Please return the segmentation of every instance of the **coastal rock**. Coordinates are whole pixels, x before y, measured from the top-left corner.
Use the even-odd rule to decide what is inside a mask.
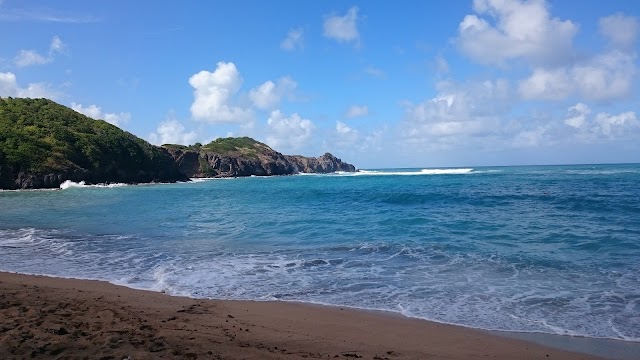
[[[294,164],[297,172],[306,173],[328,173],[340,171],[347,172],[352,172],[356,171],[355,166],[344,162],[340,159],[329,153],[326,153],[319,157],[306,157],[297,155],[291,156],[286,156],[287,160]]]
[[[356,171],[354,166],[344,162],[329,153],[323,155],[319,157],[290,156],[281,154],[264,144],[249,138],[227,138],[217,140],[208,145],[187,147],[175,145],[163,145],[175,161],[180,171],[189,177],[195,178],[206,177],[229,177],[287,175],[302,173],[327,173],[339,171]]]

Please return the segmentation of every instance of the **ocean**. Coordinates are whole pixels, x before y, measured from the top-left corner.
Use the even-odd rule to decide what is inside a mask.
[[[102,280],[125,286],[199,298],[297,301],[392,311],[413,317],[483,329],[554,334],[640,341],[640,164],[604,165],[485,167],[446,169],[388,169],[336,174],[199,180],[189,183],[124,186],[88,186],[70,183],[55,191],[0,191],[0,271]]]

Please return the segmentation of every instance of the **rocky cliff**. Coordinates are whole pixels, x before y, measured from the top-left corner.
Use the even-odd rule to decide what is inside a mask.
[[[187,147],[176,145],[163,145],[174,159],[180,171],[189,177],[227,177],[285,175],[301,173],[328,173],[338,171],[356,171],[355,167],[328,153],[320,157],[289,156],[281,154],[264,144],[247,137],[241,138],[228,138],[218,139],[208,145]]]

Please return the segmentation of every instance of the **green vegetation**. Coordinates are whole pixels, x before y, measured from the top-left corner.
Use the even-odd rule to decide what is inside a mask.
[[[191,146],[187,146],[178,144],[163,144],[162,147],[164,147],[168,149],[186,150],[191,150],[192,148]]]
[[[97,174],[116,174],[121,178],[140,171],[146,171],[154,169],[166,162],[161,150],[143,140],[104,121],[92,119],[47,99],[24,99],[0,98],[0,162],[10,166],[14,171],[41,174],[81,168]]]
[[[242,155],[246,157],[254,158],[258,158],[258,153],[262,153],[266,150],[271,150],[268,146],[249,137],[228,137],[226,138],[219,138],[206,145],[199,143],[187,146],[176,144],[165,144],[161,146],[168,149],[187,151],[192,151],[201,152],[199,151],[211,152],[226,156]]]
[[[202,147],[205,150],[223,154],[238,151],[244,154],[251,154],[256,155],[256,151],[261,151],[266,148],[268,149],[268,146],[249,137],[228,137],[226,138],[219,138]]]

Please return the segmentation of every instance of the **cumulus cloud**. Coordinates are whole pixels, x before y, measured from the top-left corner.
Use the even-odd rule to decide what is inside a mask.
[[[61,53],[65,51],[66,46],[62,40],[58,36],[54,36],[51,41],[49,48],[48,56],[43,56],[35,50],[20,50],[14,59],[14,64],[19,67],[25,67],[29,66],[46,64],[52,62],[55,58],[55,54]]]
[[[252,120],[252,113],[250,110],[231,104],[232,97],[238,92],[243,81],[234,63],[230,62],[218,62],[216,68],[213,72],[203,70],[190,77],[189,83],[194,89],[194,100],[190,108],[193,119],[214,123],[238,123],[247,122]]]
[[[78,112],[94,119],[100,119],[112,124],[118,127],[122,127],[129,122],[131,118],[131,114],[127,112],[113,113],[104,113],[100,106],[92,105],[85,106],[84,105],[73,102],[71,104],[71,108]]]
[[[579,103],[569,108],[564,123],[574,130],[581,141],[586,142],[596,142],[609,139],[621,138],[626,136],[630,136],[640,130],[640,121],[638,121],[636,113],[632,111],[623,112],[617,115],[613,115],[606,112],[601,112],[590,118],[591,110],[585,103]]]
[[[66,44],[57,36],[54,36],[51,41],[49,50],[49,54],[52,55],[56,53],[60,53],[64,52],[66,48]]]
[[[284,77],[279,79],[276,84],[272,81],[267,81],[261,85],[253,89],[249,93],[249,97],[253,103],[257,108],[266,110],[275,108],[278,106],[282,99],[287,97],[291,98],[298,84],[290,77]]]
[[[631,91],[634,81],[636,71],[635,56],[619,51],[611,51],[597,56],[587,63],[574,66],[571,70],[574,79],[581,95],[589,99],[600,100],[608,100],[627,96]]]
[[[628,48],[632,47],[636,40],[639,28],[638,19],[634,17],[625,15],[621,13],[616,14],[601,18],[599,21],[599,27],[600,31],[615,47]]]
[[[280,44],[280,48],[287,51],[293,51],[299,49],[304,49],[304,30],[301,28],[290,29],[286,37]]]
[[[302,118],[299,114],[295,113],[287,117],[278,110],[274,110],[271,114],[267,122],[268,126],[268,134],[266,139],[266,143],[273,148],[292,149],[297,149],[306,144],[310,139],[315,128],[314,124],[310,120]]]
[[[591,109],[587,105],[583,103],[578,103],[568,109],[568,115],[566,119],[565,117],[564,123],[574,128],[581,128],[585,125],[587,120],[587,116],[591,113]]]
[[[357,134],[357,131],[351,128],[346,124],[342,122],[338,121],[336,123],[336,130],[338,134],[345,135],[350,135]]]
[[[507,61],[520,59],[535,65],[558,64],[571,57],[573,36],[579,31],[577,25],[568,20],[562,20],[551,17],[546,2],[542,0],[533,0],[529,1],[519,0],[508,1],[500,0],[475,0],[473,4],[474,14],[467,15],[459,25],[459,31],[456,43],[459,49],[465,54],[476,61],[487,64],[501,65]]]
[[[157,128],[156,132],[149,134],[148,139],[149,142],[156,145],[169,144],[175,144],[190,145],[196,142],[197,134],[193,131],[187,132],[183,124],[175,119],[169,119],[160,123]]]
[[[523,130],[516,134],[512,143],[513,146],[517,148],[530,147],[536,147],[541,145],[547,140],[548,132],[551,127],[548,124],[535,127],[532,129]]]
[[[53,90],[49,84],[43,83],[30,83],[25,87],[21,87],[18,83],[16,76],[10,72],[0,73],[0,96],[5,97],[39,98],[57,99],[59,95],[58,91]]]
[[[19,67],[23,67],[35,65],[40,65],[48,63],[52,61],[52,58],[41,56],[37,51],[33,50],[20,50],[14,59],[15,65]]]
[[[639,124],[635,112],[628,111],[617,115],[613,115],[606,113],[598,113],[595,119],[595,122],[598,126],[599,131],[604,135],[608,137],[619,136],[623,136],[632,128],[637,128]]]
[[[330,136],[323,142],[323,146],[330,148],[337,149],[351,157],[358,157],[357,153],[365,153],[365,152],[381,150],[381,143],[383,132],[381,129],[374,129],[367,132],[359,131],[340,121],[336,121],[335,127]]]
[[[405,104],[405,120],[403,126],[403,135],[413,142],[442,143],[450,143],[459,141],[470,136],[482,136],[497,129],[500,115],[505,113],[508,109],[509,89],[508,82],[500,79],[495,81],[473,82],[461,85],[445,82],[438,84],[439,94],[435,97],[417,104]]]
[[[367,106],[365,105],[351,105],[347,110],[345,114],[346,118],[354,118],[367,116],[369,114],[369,110]]]
[[[541,68],[536,68],[530,76],[519,83],[519,93],[525,100],[562,100],[576,93],[587,99],[601,101],[625,97],[631,93],[636,72],[635,56],[618,50],[613,50],[593,57],[586,61],[569,66],[551,69]]]
[[[574,82],[567,70],[563,68],[549,70],[542,68],[536,68],[528,78],[521,81],[519,85],[519,93],[524,99],[531,100],[562,100],[569,96],[575,89]]]
[[[323,23],[324,36],[341,42],[357,42],[359,39],[359,32],[357,26],[359,8],[354,6],[350,8],[344,16],[334,15],[325,17],[324,24]]]

